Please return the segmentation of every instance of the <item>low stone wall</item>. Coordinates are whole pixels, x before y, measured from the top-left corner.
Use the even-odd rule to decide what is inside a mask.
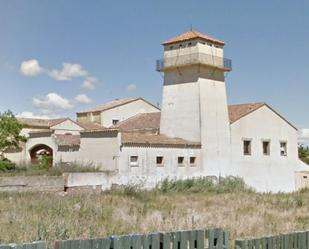
[[[64,191],[64,178],[61,176],[15,176],[11,177],[0,177],[0,191],[7,191],[5,192],[13,191],[17,192],[30,191],[36,191],[34,192],[43,191]]]
[[[66,190],[79,189],[97,189],[104,190],[110,188],[110,184],[109,181],[110,177],[107,173],[101,172],[91,172],[83,173],[66,173],[62,176],[64,176],[64,182],[65,188]]]

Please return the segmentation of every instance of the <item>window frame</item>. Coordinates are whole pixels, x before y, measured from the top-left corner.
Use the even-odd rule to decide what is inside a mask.
[[[178,155],[177,160],[178,167],[184,167],[185,165],[185,157],[183,156],[179,156]],[[181,162],[178,160],[182,158]]]
[[[134,167],[132,168],[136,167],[139,167],[139,156],[135,155],[131,156],[129,158],[129,163],[130,167]],[[136,157],[136,161],[132,161],[132,157],[133,158]]]
[[[164,167],[164,156],[156,156],[156,166],[159,167]],[[161,158],[162,159],[161,163],[158,163],[158,159]]]
[[[243,155],[246,156],[251,156],[252,154],[252,139],[244,138],[242,140],[242,147]],[[245,152],[245,143],[248,142],[249,142],[249,146],[248,153]]]
[[[112,119],[112,125],[116,125],[121,121],[119,119]]]
[[[196,156],[190,156],[189,159],[189,163],[190,167],[195,167],[196,166],[196,162],[197,158]],[[192,164],[191,159],[194,158],[194,162]]]
[[[271,154],[270,149],[271,141],[267,139],[263,139],[265,140],[262,140],[262,152],[264,156],[270,156],[270,152]],[[265,154],[264,148],[264,144],[267,143],[268,144],[267,148],[267,152]]]
[[[287,141],[283,140],[281,140],[280,142],[279,140],[280,155],[282,157],[287,157],[288,153],[288,145]],[[284,148],[284,154],[282,154],[282,146],[280,145],[284,144],[285,145]]]

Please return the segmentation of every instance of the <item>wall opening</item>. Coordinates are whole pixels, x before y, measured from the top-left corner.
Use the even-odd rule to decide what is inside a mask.
[[[53,150],[49,146],[42,144],[40,144],[35,146],[28,152],[30,153],[31,161],[32,164],[37,164],[41,161],[43,157],[49,157],[50,161],[50,166],[52,166],[53,158]]]

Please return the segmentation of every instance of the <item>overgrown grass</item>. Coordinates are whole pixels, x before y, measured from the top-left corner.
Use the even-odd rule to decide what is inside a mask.
[[[128,186],[100,193],[96,192],[48,193],[0,193],[0,243],[22,242],[40,240],[46,240],[51,243],[55,240],[63,239],[90,238],[133,233],[144,233],[158,231],[165,231],[191,229],[202,229],[214,227],[220,227],[229,231],[232,239],[238,238],[253,237],[305,229],[309,229],[309,189],[289,194],[261,194],[248,190],[240,179],[236,178],[221,179],[219,184],[215,185],[203,178],[199,178],[192,181],[166,181],[152,191],[143,191],[137,186]]]
[[[165,179],[165,180],[157,186],[157,190],[163,193],[170,192],[182,192],[195,193],[202,192],[225,193],[230,193],[240,191],[253,191],[246,186],[242,178],[230,176],[225,178],[220,178],[218,183],[211,179],[207,177],[203,177],[183,180],[177,180],[177,181]]]
[[[74,172],[98,172],[101,170],[98,168],[91,164],[84,165],[76,164],[78,163],[66,164],[60,164],[50,167],[47,161],[44,164],[40,163],[35,165],[27,164],[29,165],[22,164],[24,165],[17,165],[13,168],[9,170],[4,171],[0,171],[0,177],[3,176],[27,176],[40,175],[55,176],[59,176],[63,174],[63,173]]]

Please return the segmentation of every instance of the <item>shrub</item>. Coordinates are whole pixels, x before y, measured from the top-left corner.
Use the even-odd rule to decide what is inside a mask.
[[[220,177],[218,182],[216,182],[212,179],[208,177],[204,177],[196,178],[181,180],[172,180],[166,179],[156,186],[157,191],[164,193],[173,192],[189,192],[193,193],[202,192],[227,193],[243,191],[253,191],[247,187],[242,178],[231,176],[225,177],[227,178]]]
[[[12,162],[9,160],[5,158],[3,159],[1,159],[0,162],[0,173],[1,171],[4,172],[11,171],[15,169],[16,165]]]

